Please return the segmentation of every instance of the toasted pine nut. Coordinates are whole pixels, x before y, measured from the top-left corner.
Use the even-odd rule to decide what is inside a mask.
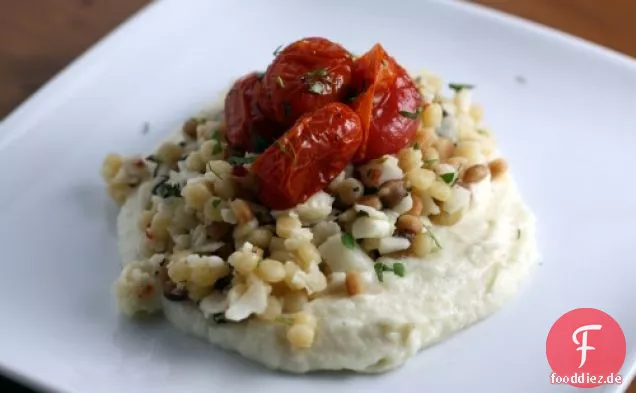
[[[362,281],[359,272],[351,271],[346,273],[345,285],[347,293],[352,296],[359,294],[363,292]]]
[[[508,168],[508,164],[507,163],[504,159],[499,158],[489,162],[488,167],[490,171],[492,180],[495,180],[499,178],[506,172]]]
[[[464,173],[462,178],[462,182],[467,183],[474,183],[479,182],[485,178],[488,174],[488,167],[482,164],[478,164],[470,167],[466,169]]]
[[[406,189],[404,180],[390,180],[384,183],[383,183],[378,192],[378,195],[384,206],[388,208],[392,208],[399,204],[408,194]]]
[[[182,130],[185,136],[190,138],[192,139],[196,139],[197,135],[197,129],[198,123],[196,119],[192,118],[191,118],[184,123]]]
[[[397,229],[402,232],[413,234],[419,233],[422,229],[422,225],[420,219],[414,215],[404,214],[398,218],[397,223]]]
[[[368,196],[363,196],[356,201],[357,204],[368,206],[378,210],[382,210],[383,207],[382,203],[378,197],[374,195],[366,195]]]

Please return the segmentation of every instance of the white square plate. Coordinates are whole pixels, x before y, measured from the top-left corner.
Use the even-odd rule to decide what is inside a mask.
[[[2,282],[0,289],[0,366],[28,382],[67,392],[275,392],[287,391],[320,392],[325,390],[415,392],[542,392],[574,389],[549,385],[550,369],[545,356],[545,340],[552,323],[565,312],[578,307],[596,307],[610,314],[621,324],[627,338],[628,356],[621,374],[632,375],[635,357],[636,317],[634,310],[636,266],[636,201],[632,170],[636,165],[636,61],[538,26],[462,3],[372,0],[360,1],[238,1],[168,0],[154,3],[82,57],[16,111],[0,126],[0,238]],[[430,68],[448,81],[476,83],[475,97],[485,106],[487,117],[527,199],[539,219],[539,242],[543,260],[515,300],[489,319],[416,356],[408,365],[385,375],[324,374],[295,376],[272,372],[192,338],[185,337],[162,322],[136,324],[117,315],[110,286],[119,271],[114,224],[116,209],[106,196],[98,173],[103,156],[112,150],[130,154],[151,149],[168,132],[215,97],[231,80],[250,70],[266,67],[277,45],[315,34],[331,38],[360,53],[378,41],[409,69]],[[148,135],[141,132],[145,121],[151,126]]]

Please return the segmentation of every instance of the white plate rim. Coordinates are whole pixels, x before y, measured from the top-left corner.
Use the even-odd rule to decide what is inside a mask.
[[[82,76],[102,59],[110,59],[115,58],[121,42],[126,39],[132,30],[143,25],[144,18],[161,7],[164,1],[154,0],[137,11],[66,66],[0,121],[0,151],[10,146],[28,132],[32,123],[39,121],[37,115],[43,116],[48,113],[47,104],[61,93],[62,88],[68,95],[74,92],[74,86]],[[475,3],[458,0],[428,0],[451,8],[456,11],[474,15],[512,29],[520,30],[555,42],[563,46],[573,48],[636,73],[636,58],[548,26]],[[47,382],[20,370],[13,369],[11,365],[0,362],[0,370],[4,376],[31,388],[43,391],[60,391]],[[630,367],[623,375],[623,380],[631,382],[636,374],[636,353],[625,361]],[[624,383],[620,385],[606,385],[602,391],[613,393],[625,392],[630,384]]]

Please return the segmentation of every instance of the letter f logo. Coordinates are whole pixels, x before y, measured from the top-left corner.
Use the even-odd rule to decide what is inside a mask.
[[[580,327],[573,332],[572,339],[575,344],[580,345],[576,350],[581,352],[581,361],[578,367],[579,369],[585,364],[586,360],[586,355],[588,350],[594,350],[597,348],[587,345],[588,331],[591,330],[601,330],[602,325],[586,325]],[[582,338],[581,342],[577,339],[577,335],[582,332]]]

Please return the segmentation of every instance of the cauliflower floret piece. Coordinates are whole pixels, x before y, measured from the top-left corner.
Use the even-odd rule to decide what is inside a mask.
[[[152,313],[160,308],[160,295],[159,284],[156,277],[159,268],[159,264],[164,257],[158,258],[153,257],[148,260],[136,261],[130,263],[125,266],[114,285],[119,308],[125,315],[132,316],[141,312]]]
[[[372,171],[377,174],[377,179],[374,175],[373,179],[367,179],[374,184],[366,184],[368,185],[379,186],[390,180],[399,180],[404,178],[404,173],[398,164],[399,160],[394,156],[390,155],[386,155],[382,157],[371,161],[361,166],[357,169],[362,173],[367,173],[368,171]]]
[[[290,281],[294,287],[306,289],[309,295],[325,290],[327,286],[327,280],[324,274],[320,270],[317,263],[310,264],[307,272],[299,269],[296,271]]]
[[[400,237],[387,237],[379,239],[378,244],[378,250],[380,254],[384,255],[392,252],[405,250],[410,247],[410,243],[408,239]]]
[[[469,205],[471,197],[471,192],[465,188],[461,187],[454,187],[451,196],[448,200],[444,202],[442,210],[443,210],[451,214],[463,209]]]
[[[295,209],[303,225],[311,224],[320,222],[326,218],[331,213],[334,200],[332,196],[323,191],[319,191],[311,197],[305,202],[296,206]]]
[[[413,200],[410,194],[405,197],[396,205],[391,210],[399,214],[403,214],[410,210],[412,210],[411,209],[413,205]]]
[[[332,221],[328,222],[324,221],[317,224],[312,228],[313,236],[313,241],[314,245],[319,246],[325,242],[329,237],[335,234],[338,234],[342,231],[338,223]]]
[[[228,264],[217,256],[201,256],[197,254],[188,254],[190,255],[174,258],[167,266],[168,271],[168,275],[172,281],[192,284],[198,287],[211,287],[219,279],[229,274],[230,270]]]
[[[240,289],[232,293],[236,286],[228,294],[229,307],[225,313],[225,318],[234,321],[240,321],[247,318],[252,314],[261,314],[266,310],[268,303],[268,298],[272,288],[253,274],[247,277],[247,281],[245,285],[246,290],[240,294]]]
[[[224,312],[227,310],[229,303],[226,294],[219,292],[212,292],[211,294],[202,299],[198,306],[203,313],[205,318],[207,318],[212,315]]]
[[[372,238],[381,238],[391,236],[395,228],[388,219],[378,219],[367,216],[356,218],[352,226],[352,234],[355,239]]]
[[[356,204],[355,203],[354,208],[356,212],[361,212],[366,213],[369,217],[382,220],[387,220],[387,215],[383,212],[372,207],[364,205]]]
[[[371,270],[373,266],[373,261],[357,244],[353,243],[353,248],[349,248],[344,244],[341,234],[335,234],[330,237],[318,248],[323,260],[331,267],[332,271],[337,272],[357,271],[362,272]]]

